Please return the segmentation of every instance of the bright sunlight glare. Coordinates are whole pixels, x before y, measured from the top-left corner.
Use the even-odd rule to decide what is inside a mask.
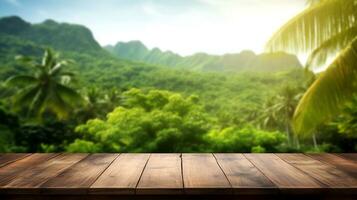
[[[306,0],[182,0],[178,1],[156,0],[106,0],[99,4],[97,0],[63,0],[59,1],[49,0],[26,1],[22,0],[0,0],[0,16],[17,15],[36,23],[50,18],[58,21],[82,24],[88,27],[92,30],[95,37],[102,45],[114,44],[120,41],[140,40],[150,48],[157,47],[184,55],[188,55],[198,52],[203,52],[214,54],[234,53],[249,49],[259,53],[264,50],[264,45],[272,34],[289,19],[304,9],[306,5]]]

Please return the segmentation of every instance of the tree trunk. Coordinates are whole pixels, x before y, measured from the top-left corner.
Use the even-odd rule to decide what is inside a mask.
[[[300,149],[300,145],[299,138],[296,136],[295,135],[295,140],[297,148],[298,149]]]
[[[320,150],[318,148],[315,132],[312,136],[314,146],[315,150]]]
[[[291,139],[290,132],[289,123],[287,123],[286,126],[286,132],[287,136],[288,146],[291,146]]]

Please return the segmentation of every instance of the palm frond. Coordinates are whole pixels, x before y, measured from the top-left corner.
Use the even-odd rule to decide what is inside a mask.
[[[40,89],[40,85],[37,85],[32,87],[28,87],[26,88],[21,90],[18,95],[15,96],[15,107],[19,108],[20,107],[25,107],[30,105],[33,99],[39,91]]]
[[[341,32],[336,35],[325,41],[317,48],[311,53],[308,59],[306,67],[309,69],[318,67],[325,63],[330,56],[335,55],[340,51],[350,44],[357,35],[357,25],[346,30]]]
[[[21,55],[17,55],[16,57],[15,55],[15,60],[19,62],[27,63],[35,61],[34,60],[34,59],[30,57]]]
[[[35,77],[27,75],[17,75],[19,76],[14,76],[9,78],[6,82],[7,85],[14,86],[26,86],[39,83],[38,82],[38,78],[37,80]]]
[[[327,69],[326,71],[321,74],[304,95],[296,108],[293,121],[294,130],[299,134],[306,135],[312,132],[316,127],[318,125],[328,120],[337,114],[341,108],[357,89],[356,85],[357,79],[357,38],[355,38],[351,44],[341,53]]]
[[[76,76],[76,73],[65,71],[61,71],[61,76],[67,76],[72,77]]]
[[[42,60],[42,66],[46,67],[48,72],[49,71],[57,64],[57,57],[55,53],[50,49],[46,49]]]
[[[67,118],[68,115],[71,110],[71,106],[66,103],[64,99],[60,96],[58,92],[53,91],[55,90],[50,90],[52,91],[49,96],[48,94],[47,108],[51,110],[56,114],[59,119],[63,119]]]
[[[53,76],[55,76],[61,72],[63,65],[61,63],[57,63],[53,68],[49,70],[49,74]]]
[[[279,51],[284,50],[293,53],[305,53],[317,48],[324,42],[335,35],[356,25],[357,9],[356,0],[325,0],[313,4],[288,22],[273,35],[266,45],[266,49],[270,51]]]
[[[46,108],[46,101],[48,89],[46,88],[40,88],[36,94],[33,98],[31,103],[29,106],[29,115],[31,114],[36,116],[36,117],[40,118],[40,117],[45,110]]]
[[[84,101],[84,100],[80,94],[78,93],[73,89],[68,87],[61,84],[57,84],[56,87],[59,94],[64,101],[68,102],[68,104],[73,105],[74,105],[85,102]]]

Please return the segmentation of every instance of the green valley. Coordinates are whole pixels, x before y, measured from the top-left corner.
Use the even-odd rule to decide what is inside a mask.
[[[314,78],[312,73],[305,72],[296,56],[282,52],[256,54],[250,50],[220,56],[200,53],[184,57],[169,51],[164,52],[157,48],[149,50],[141,41],[119,42],[114,46],[101,47],[87,27],[80,25],[47,20],[41,23],[32,24],[16,16],[0,18],[0,152],[203,152],[327,152],[356,151],[357,135],[349,134],[355,130],[354,122],[357,103],[353,101],[344,107],[344,112],[329,122],[325,123],[315,132],[314,137],[297,137],[293,132],[290,120],[299,100]],[[42,93],[30,92],[21,96],[21,92],[28,91],[33,79],[23,79],[15,84],[9,84],[9,78],[16,75],[23,75],[36,77],[42,87],[41,81],[51,79]],[[63,112],[68,112],[61,118],[54,112],[67,102],[74,101],[69,94],[58,89],[60,84],[82,96],[82,102]],[[32,113],[27,105],[34,106],[41,97],[44,103],[40,112]],[[58,65],[62,66],[63,77],[57,76]],[[43,79],[44,73],[38,72],[46,68],[47,78]],[[53,57],[46,54],[42,57],[45,52],[53,52]],[[17,106],[19,98],[26,101]]]

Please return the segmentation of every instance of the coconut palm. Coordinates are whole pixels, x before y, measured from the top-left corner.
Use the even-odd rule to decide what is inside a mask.
[[[62,60],[58,60],[58,55],[53,52],[48,48],[44,53],[41,63],[38,63],[32,59],[22,56],[17,56],[17,59],[31,67],[35,70],[33,75],[19,75],[8,78],[7,84],[17,86],[21,88],[15,99],[15,104],[19,107],[25,108],[30,116],[41,117],[44,112],[53,112],[60,119],[66,118],[68,114],[76,104],[80,103],[82,100],[81,96],[72,88],[68,87],[68,83],[72,80],[73,74],[64,70],[63,67],[67,65],[70,61]]]
[[[301,13],[289,21],[274,34],[267,44],[267,49],[271,51],[278,51],[282,50],[294,53],[308,53],[309,57],[307,62],[306,67],[310,69],[316,69],[327,63],[330,57],[335,59],[328,66],[325,71],[319,74],[317,78],[304,95],[300,101],[295,111],[293,122],[295,131],[300,134],[311,134],[318,125],[328,120],[339,112],[344,104],[352,97],[352,93],[356,92],[357,68],[357,0],[309,0],[310,5]]]
[[[263,126],[267,127],[271,124],[275,124],[275,126],[281,126],[286,131],[288,143],[290,146],[293,140],[291,126],[291,120],[299,98],[300,98],[300,92],[299,88],[288,86],[284,86],[281,90],[277,96],[267,102],[264,110],[263,121]],[[298,143],[297,137],[295,140]]]

